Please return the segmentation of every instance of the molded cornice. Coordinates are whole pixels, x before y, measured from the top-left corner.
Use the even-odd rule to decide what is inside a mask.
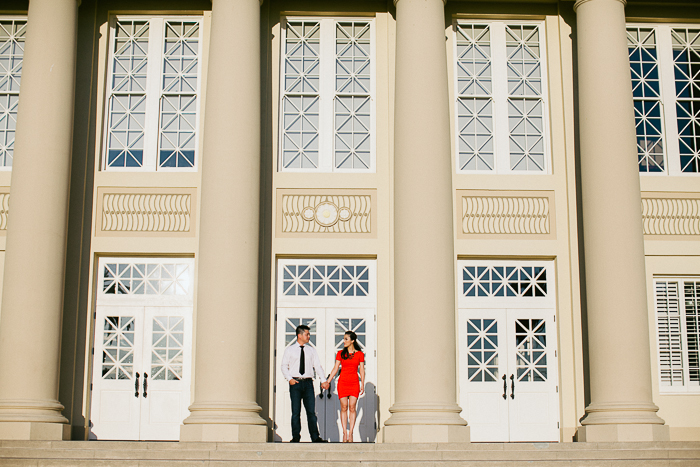
[[[574,5],[575,6],[573,8],[575,12],[580,6],[581,5],[590,1],[593,1],[591,0],[577,0]],[[624,7],[627,3],[627,0],[610,0],[613,1],[618,1],[623,4]]]

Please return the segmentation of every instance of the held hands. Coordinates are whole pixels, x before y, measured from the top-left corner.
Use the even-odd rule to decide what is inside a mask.
[[[326,381],[321,383],[321,388],[325,390],[328,390],[330,387],[330,383]]]

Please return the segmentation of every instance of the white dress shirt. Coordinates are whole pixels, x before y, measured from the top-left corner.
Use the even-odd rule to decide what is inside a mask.
[[[288,381],[294,378],[313,378],[313,372],[314,368],[318,377],[325,381],[325,373],[321,365],[316,349],[312,346],[308,344],[304,345],[305,367],[305,374],[299,374],[299,365],[300,361],[301,347],[297,341],[286,348],[282,358],[281,369],[284,377]]]

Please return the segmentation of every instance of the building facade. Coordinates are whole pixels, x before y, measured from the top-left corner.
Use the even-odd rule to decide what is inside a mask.
[[[511,2],[419,0],[370,1],[272,0],[6,0],[0,7],[0,241],[3,262],[0,319],[0,439],[97,439],[265,442],[290,440],[290,402],[278,363],[298,324],[308,324],[325,370],[330,372],[345,330],[355,331],[366,353],[367,391],[360,401],[355,436],[364,442],[534,442],[700,440],[700,6],[694,1],[665,2],[610,0]],[[317,385],[316,409],[323,438],[339,440],[338,395]]]

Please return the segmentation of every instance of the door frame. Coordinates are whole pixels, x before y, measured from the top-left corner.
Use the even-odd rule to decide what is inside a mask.
[[[546,440],[531,440],[535,442],[541,441],[554,442],[561,442],[561,417],[560,370],[559,366],[558,343],[556,276],[555,260],[551,259],[481,260],[459,259],[457,263],[458,293],[458,332],[457,367],[460,390],[460,403],[466,415],[468,407],[468,376],[465,371],[466,347],[463,343],[466,338],[466,321],[473,316],[478,319],[484,318],[489,310],[500,310],[505,328],[498,331],[499,339],[507,339],[509,335],[507,327],[513,315],[532,310],[536,318],[546,319],[549,328],[547,331],[548,349],[553,351],[554,361],[547,365],[555,372],[554,381],[556,395],[556,403],[549,406],[556,412],[557,432],[556,440],[553,435]],[[498,296],[492,292],[496,286],[489,289],[487,294],[477,292],[474,286],[476,282],[463,269],[468,266],[479,267],[543,267],[546,275],[546,294],[542,296],[531,296],[527,290],[523,293],[517,293],[510,296]],[[507,439],[482,440],[486,442],[505,442],[528,441],[517,436],[513,440],[513,430],[509,428]],[[512,290],[518,290],[521,281],[515,280],[512,284]],[[509,281],[497,281],[493,280],[483,282],[488,289],[488,282],[505,284]],[[507,392],[510,399],[511,381],[507,380]],[[510,419],[509,410],[506,410],[505,418]],[[507,366],[509,362],[505,362],[498,367]],[[472,424],[472,437],[475,431]],[[537,281],[531,281],[535,286]],[[508,355],[502,355],[507,360]],[[551,394],[553,400],[555,394]]]
[[[326,321],[327,311],[364,309],[372,311],[367,315],[368,324],[373,325],[372,340],[373,356],[367,357],[375,363],[370,366],[366,365],[366,380],[374,382],[373,390],[375,399],[374,404],[375,429],[378,433],[377,415],[377,391],[376,386],[378,374],[377,367],[377,258],[366,259],[330,258],[276,258],[275,288],[276,302],[274,310],[274,341],[273,398],[272,407],[273,429],[273,441],[281,441],[275,426],[278,421],[278,396],[284,394],[288,397],[288,391],[277,392],[277,385],[285,381],[280,381],[280,371],[279,366],[285,347],[280,349],[280,343],[285,341],[280,334],[285,329],[278,327],[284,325],[278,314],[278,310],[302,309],[307,308],[316,312],[321,310],[324,316],[323,320],[325,328],[330,329],[330,325]],[[366,295],[362,296],[297,295],[284,293],[284,267],[293,265],[316,266],[368,266],[368,274]],[[302,440],[308,435],[304,419],[304,410],[302,408]],[[325,372],[329,373],[334,366],[327,367],[324,357],[320,355]],[[289,424],[289,420],[280,420],[279,423]],[[335,391],[334,382],[330,390]],[[316,394],[317,405],[319,400]],[[315,386],[319,382],[314,381]],[[376,433],[374,439],[376,443]]]

